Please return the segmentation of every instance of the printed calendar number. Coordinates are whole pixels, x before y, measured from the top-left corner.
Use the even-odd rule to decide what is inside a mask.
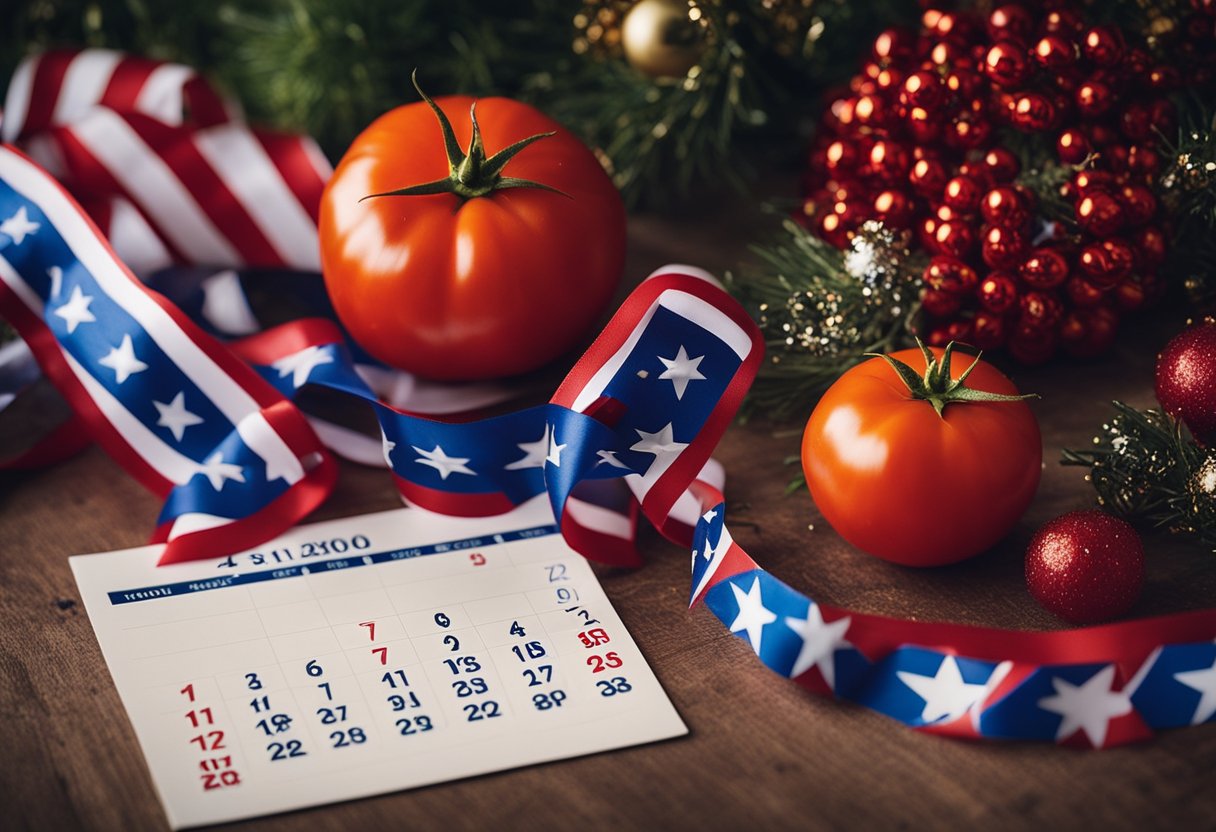
[[[458,652],[460,648],[460,641],[455,635],[449,634],[444,636],[443,641],[443,645],[450,647],[451,652]]]
[[[247,687],[251,690],[260,690],[264,686],[257,673],[246,673],[245,678]]]
[[[197,709],[189,711],[185,716],[191,723],[191,727],[197,728],[204,724],[209,725],[215,724],[210,706]]]
[[[448,628],[451,624],[451,618],[442,612],[434,614],[434,620],[437,625],[443,628]]]
[[[199,767],[202,772],[200,779],[204,791],[239,785],[241,781],[239,772],[232,767],[232,758],[227,756],[199,761]]]
[[[543,711],[561,707],[567,696],[564,691],[557,689],[547,693],[540,693],[533,695],[532,700],[534,707],[539,711]]]
[[[305,666],[305,670],[308,675],[312,677],[319,677],[323,675],[324,671],[321,665],[320,666],[316,659],[312,659]]]
[[[248,703],[255,713],[261,713],[270,709],[270,702],[268,694],[255,698]]]
[[[482,669],[479,661],[474,656],[460,656],[453,659],[446,659],[442,661],[446,665],[453,675],[458,675],[462,673],[476,673]]]
[[[542,658],[546,655],[546,651],[543,645],[537,641],[530,641],[521,646],[515,644],[512,648],[512,651],[521,662]]]
[[[606,697],[627,693],[631,691],[632,687],[625,677],[618,676],[605,680],[596,681],[596,684],[600,691],[601,696]]]
[[[408,708],[415,708],[420,707],[420,701],[415,693],[408,692],[404,695],[398,695],[396,694],[388,696],[386,700],[390,705],[394,712],[404,711]]]
[[[463,710],[466,715],[466,721],[472,722],[501,716],[500,706],[497,701],[489,700],[478,703],[473,703],[463,706]]]
[[[320,718],[322,724],[328,725],[346,721],[347,708],[343,705],[339,705],[332,708],[326,707],[318,708],[316,713]]]
[[[526,630],[520,625],[518,621],[513,621],[512,625],[509,631],[510,634],[521,638],[526,637]]]
[[[596,628],[578,633],[578,638],[585,648],[593,648],[611,641],[611,638],[603,628]]]
[[[522,675],[528,682],[529,687],[540,686],[551,682],[553,675],[553,666],[548,664],[540,665],[534,669],[528,668],[523,670]]]
[[[383,674],[380,681],[385,684],[391,689],[395,689],[399,687],[409,687],[409,680],[403,669],[397,669]]]
[[[463,679],[453,682],[451,686],[458,698],[466,698],[470,696],[485,694],[488,690],[488,685],[484,678],[480,677],[473,677],[467,680]]]
[[[266,749],[270,754],[270,760],[273,762],[306,756],[307,752],[303,750],[303,746],[301,740],[289,740],[285,742],[272,742],[267,745]]]
[[[204,751],[222,749],[226,747],[224,743],[224,733],[221,729],[207,732],[191,738],[188,742],[199,745],[200,750]]]
[[[395,724],[398,728],[401,735],[406,736],[433,730],[432,720],[427,716],[419,715],[411,719],[407,718],[398,719]]]
[[[592,655],[587,658],[586,664],[592,668],[592,673],[599,673],[610,668],[618,668],[622,666],[623,661],[615,651],[609,651],[602,656],[598,655]]]
[[[293,721],[291,717],[286,714],[279,713],[271,716],[256,723],[255,727],[261,730],[266,736],[270,736],[276,733],[287,733]]]
[[[329,736],[333,748],[341,748],[366,743],[367,737],[363,729],[359,727],[353,727],[344,731],[340,730],[332,732]]]
[[[559,563],[546,566],[548,577],[550,583],[569,580],[566,573],[567,569],[566,564]]]
[[[588,626],[601,623],[596,619],[594,619],[590,611],[580,606],[576,605],[565,609],[566,613],[574,614],[578,617],[583,619],[582,624]]]

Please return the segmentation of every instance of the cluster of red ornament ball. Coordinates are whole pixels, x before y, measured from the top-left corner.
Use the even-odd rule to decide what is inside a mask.
[[[1003,347],[1025,364],[1045,361],[1060,347],[1078,356],[1097,355],[1113,343],[1120,314],[1143,306],[1163,289],[1157,273],[1167,254],[1161,214],[1150,185],[1163,166],[1157,140],[1176,131],[1176,112],[1165,95],[1184,84],[1177,66],[1155,63],[1116,27],[1086,25],[1080,14],[1062,6],[1037,14],[1024,5],[1004,5],[984,19],[953,12],[925,11],[919,36],[893,29],[878,36],[870,59],[845,96],[831,104],[812,155],[803,221],[831,244],[844,248],[864,221],[878,220],[891,229],[912,231],[932,258],[924,273],[922,307],[930,318],[923,339],[937,347],[954,340],[986,349]],[[998,127],[1053,137],[1059,162],[1078,166],[1058,194],[1073,205],[1074,217],[1064,224],[1047,223],[1040,214],[1035,193],[1015,181],[1022,169],[1017,156],[999,143]],[[1215,41],[1207,2],[1184,27],[1175,54],[1195,57]],[[1207,83],[1206,69],[1189,69],[1187,84]],[[1189,67],[1210,64],[1205,55]]]

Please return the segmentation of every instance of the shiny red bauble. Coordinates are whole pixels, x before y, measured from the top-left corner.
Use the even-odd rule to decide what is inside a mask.
[[[1025,558],[1025,572],[1029,592],[1044,608],[1070,623],[1081,625],[1098,623],[1125,614],[1139,597],[1144,582],[1145,570],[1143,547],[1135,529],[1125,521],[1101,511],[1091,510],[1072,512],[1053,519],[1038,530],[1030,542]]]
[[[1014,42],[1002,41],[995,44],[987,51],[982,65],[984,73],[991,81],[1001,87],[1012,89],[1018,87],[1026,78],[1029,73],[1030,65],[1024,48]]]
[[[1082,131],[1076,128],[1069,128],[1062,132],[1057,140],[1056,148],[1060,161],[1069,164],[1080,164],[1089,156],[1092,150],[1089,140]]]
[[[1157,359],[1155,389],[1157,398],[1163,409],[1183,422],[1199,442],[1210,447],[1216,440],[1216,320],[1209,318],[1174,337],[1160,354]]]
[[[1010,117],[1012,123],[1017,129],[1028,132],[1041,132],[1050,128],[1055,124],[1058,113],[1057,108],[1048,97],[1038,93],[1028,92],[1015,96]]]
[[[990,226],[984,230],[981,246],[981,256],[986,265],[994,269],[1003,269],[1017,267],[1021,262],[1027,248],[1027,241],[1021,232],[1012,228],[1001,226]]]
[[[1015,228],[1021,227],[1030,219],[1030,213],[1025,201],[1020,193],[1012,187],[1002,186],[990,190],[983,198],[980,204],[980,210],[984,220],[989,224]]]
[[[1110,67],[1119,63],[1126,53],[1126,48],[1121,34],[1118,29],[1108,26],[1098,26],[1091,29],[1083,35],[1081,43],[1081,51],[1085,59],[1096,66],[1105,67]]]
[[[1039,40],[1032,49],[1032,54],[1037,63],[1045,70],[1055,73],[1065,72],[1073,67],[1077,61],[1076,48],[1070,41],[1058,36],[1048,35]]]
[[[1067,260],[1058,250],[1046,248],[1034,249],[1021,265],[1018,273],[1027,286],[1039,290],[1049,290],[1059,286],[1068,278],[1069,270]]]
[[[972,291],[978,282],[978,277],[974,269],[958,258],[943,255],[933,257],[924,271],[923,278],[925,285],[934,290],[944,291],[959,295],[963,295]]]
[[[1010,274],[1002,272],[992,272],[981,280],[977,289],[977,297],[979,302],[984,309],[997,315],[1002,315],[1017,306],[1019,296],[1016,282]]]
[[[1085,194],[1077,204],[1075,211],[1077,221],[1085,230],[1099,237],[1106,237],[1116,233],[1123,227],[1124,217],[1122,206],[1113,196],[1101,191]]]

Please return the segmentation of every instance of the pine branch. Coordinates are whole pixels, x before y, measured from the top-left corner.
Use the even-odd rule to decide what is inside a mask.
[[[1091,450],[1064,450],[1062,464],[1084,466],[1091,469],[1087,477],[1097,491],[1099,503],[1127,517],[1142,520],[1175,533],[1193,536],[1204,546],[1216,552],[1216,453],[1202,448],[1189,438],[1177,420],[1156,410],[1140,411],[1116,401],[1115,415],[1104,424]]]
[[[766,338],[767,356],[749,397],[749,412],[761,412],[777,418],[808,412],[815,398],[848,368],[864,360],[867,353],[886,352],[912,344],[912,321],[919,311],[920,276],[926,263],[922,255],[910,253],[907,239],[894,235],[875,223],[866,223],[847,254],[832,247],[789,219],[784,223],[785,235],[769,246],[752,249],[761,265],[736,275],[728,275],[728,286],[752,310]]]

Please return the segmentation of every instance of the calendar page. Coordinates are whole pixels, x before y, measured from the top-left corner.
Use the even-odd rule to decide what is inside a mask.
[[[406,509],[299,527],[260,548],[227,558],[156,567],[160,546],[73,557],[70,561],[93,627],[144,752],[170,822],[176,828],[215,823],[360,797],[685,735],[686,728],[610,604],[587,562],[565,545],[543,496],[502,517],[466,520]]]

